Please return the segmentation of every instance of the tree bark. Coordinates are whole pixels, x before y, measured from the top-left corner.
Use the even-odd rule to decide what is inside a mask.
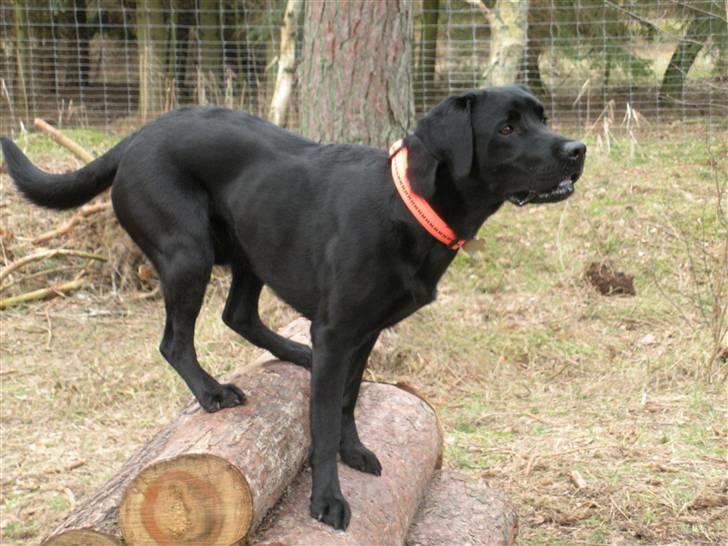
[[[136,545],[205,544],[227,546],[241,539],[250,527],[257,525],[265,513],[278,499],[299,470],[307,455],[309,446],[308,419],[309,373],[300,367],[276,361],[268,352],[226,379],[242,388],[248,396],[247,405],[213,414],[206,414],[194,401],[176,419],[136,452],[115,477],[79,506],[44,542],[42,546],[95,545],[117,544],[123,533],[126,543]],[[307,341],[308,321],[298,319],[280,333],[303,342]]]
[[[341,488],[352,508],[352,519],[347,531],[343,533],[312,519],[309,513],[309,499],[311,484],[311,474],[309,469],[299,475],[278,506],[270,515],[269,521],[251,542],[260,546],[354,546],[403,544],[408,529],[440,458],[442,449],[442,437],[435,412],[426,402],[410,393],[393,385],[364,383],[356,410],[358,429],[363,442],[378,455],[383,467],[382,475],[377,477],[354,470],[341,463],[338,470]]]
[[[304,52],[302,58],[300,83],[301,129],[309,137],[320,142],[351,142],[385,147],[410,131],[414,119],[412,73],[413,4],[405,0],[351,0],[346,2],[306,2],[304,30]]]
[[[491,29],[491,58],[489,66],[484,76],[484,83],[488,85],[508,85],[516,82],[519,75],[519,69],[522,65],[528,37],[528,14],[529,0],[498,0],[492,10],[488,10]]]
[[[162,0],[138,0],[136,10],[137,39],[138,51],[139,79],[139,112],[142,119],[158,114],[161,110],[163,94],[163,84],[165,51],[167,38],[165,26]]]
[[[483,482],[471,479],[459,473],[451,471],[438,471],[433,479],[408,533],[405,546],[448,546],[464,544],[471,546],[511,546],[515,544],[518,527],[517,515],[510,501],[503,492],[490,488]]]
[[[296,37],[300,30],[303,18],[304,0],[288,0],[281,29],[281,37],[278,61],[278,73],[275,88],[268,115],[270,121],[285,128],[291,98],[295,82],[295,74],[297,61],[296,54]]]

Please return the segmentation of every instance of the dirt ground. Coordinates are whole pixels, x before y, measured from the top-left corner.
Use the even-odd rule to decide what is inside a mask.
[[[408,381],[425,393],[438,408],[446,429],[446,466],[458,468],[510,493],[520,515],[520,545],[723,545],[728,543],[728,362],[721,351],[728,343],[728,225],[727,128],[678,126],[641,130],[631,152],[627,135],[615,135],[609,151],[591,135],[587,169],[574,197],[558,206],[505,207],[480,231],[486,250],[472,258],[460,254],[442,281],[438,301],[386,333],[370,362],[369,378]],[[105,212],[89,217],[71,231],[38,246],[31,239],[68,221],[73,213],[53,213],[28,206],[12,189],[8,176],[0,174],[0,268],[43,248],[84,249],[108,261],[60,255],[32,263],[0,281],[0,299],[81,277],[83,287],[63,297],[14,306],[0,311],[0,544],[37,544],[80,500],[113,475],[132,452],[179,411],[189,398],[187,389],[157,351],[163,323],[163,305],[154,292],[155,281],[137,256],[132,267],[120,265],[124,239]],[[219,321],[228,282],[223,271],[215,271],[198,324],[197,349],[202,363],[218,376],[251,359],[255,352]],[[584,274],[596,262],[633,279],[632,292],[602,294]],[[78,165],[33,134],[24,142],[32,158],[51,171]],[[274,328],[285,324],[296,315],[270,293],[264,293],[263,317]],[[114,137],[81,131],[72,135],[88,147],[103,150]]]

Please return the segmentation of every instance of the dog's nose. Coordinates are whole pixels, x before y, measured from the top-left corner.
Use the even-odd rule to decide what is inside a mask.
[[[567,159],[575,160],[574,161],[582,159],[585,155],[587,149],[585,144],[579,141],[568,141],[563,145],[562,150],[562,155]]]

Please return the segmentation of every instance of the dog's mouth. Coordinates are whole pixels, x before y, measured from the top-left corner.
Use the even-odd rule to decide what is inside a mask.
[[[508,201],[520,207],[530,203],[534,204],[549,203],[553,203],[565,200],[574,192],[574,184],[579,177],[577,173],[560,181],[556,186],[545,192],[540,192],[533,190],[520,191],[512,194],[507,197]]]

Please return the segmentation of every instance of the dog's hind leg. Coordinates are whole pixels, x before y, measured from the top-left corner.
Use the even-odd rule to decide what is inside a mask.
[[[145,163],[137,162],[126,167],[126,171],[118,174],[112,190],[112,201],[119,221],[140,248],[153,263],[159,275],[166,309],[166,321],[160,352],[184,380],[202,407],[209,412],[242,404],[245,400],[244,394],[234,385],[222,385],[202,368],[198,362],[194,345],[195,324],[201,307],[214,260],[214,246],[211,234],[206,193],[200,191],[194,192],[194,187],[188,183],[183,193],[179,189],[179,180],[184,180],[181,175],[172,169],[167,174],[158,165],[155,171],[155,184],[145,184]]]
[[[182,377],[202,407],[209,413],[245,403],[245,396],[242,391],[232,384],[221,384],[201,367],[197,359],[194,343],[195,323],[200,310],[212,267],[212,253],[209,253],[209,259],[203,259],[206,250],[198,248],[187,250],[182,247],[177,249],[173,255],[166,255],[163,266],[158,268],[161,280],[167,315],[164,334],[160,347],[160,352]]]
[[[369,357],[379,335],[378,331],[366,339],[359,348],[355,351],[351,361],[343,399],[341,438],[339,452],[342,461],[352,468],[375,475],[381,475],[382,466],[375,454],[363,445],[359,437],[354,417],[354,411],[364,371]]]
[[[232,268],[232,282],[222,317],[224,322],[232,329],[250,342],[259,347],[269,351],[278,359],[288,361],[306,368],[311,369],[312,351],[308,346],[287,339],[277,334],[264,325],[260,318],[258,310],[258,303],[263,284],[253,273],[246,271],[240,264],[234,264]]]

